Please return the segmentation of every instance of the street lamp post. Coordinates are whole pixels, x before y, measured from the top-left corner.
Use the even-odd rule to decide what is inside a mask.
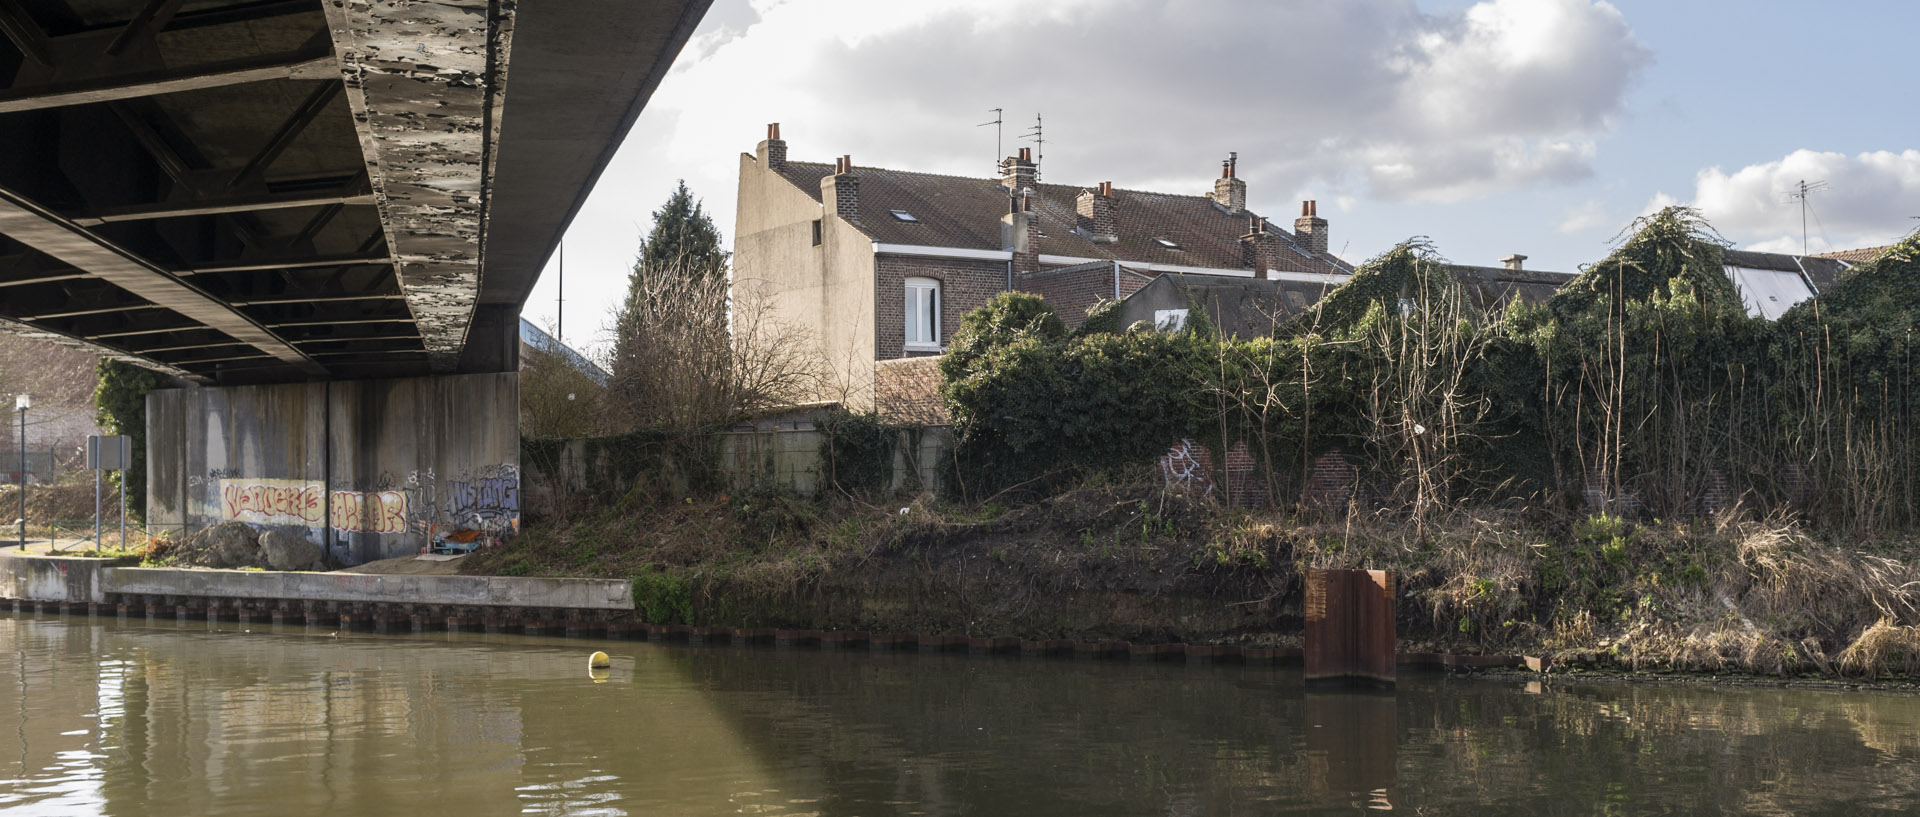
[[[26,496],[25,479],[27,458],[26,453],[26,412],[31,406],[31,397],[28,393],[17,394],[15,407],[19,414],[20,436],[20,460],[18,476],[19,504],[19,549],[26,550]]]

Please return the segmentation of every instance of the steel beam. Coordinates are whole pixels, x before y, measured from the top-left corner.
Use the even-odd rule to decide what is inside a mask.
[[[152,304],[142,303],[93,308],[53,313],[9,316],[13,319],[25,322],[37,322],[56,319],[103,314],[109,314],[148,310],[161,308]]]
[[[351,254],[347,255],[279,259],[239,260],[230,263],[205,265],[176,271],[178,275],[206,275],[237,272],[270,271],[377,264],[392,264],[391,256],[383,254]]]
[[[304,321],[274,323],[269,325],[273,329],[319,326],[378,324],[413,323],[412,319],[407,317],[396,318],[363,318],[339,320]]]
[[[93,277],[90,273],[74,272],[14,280],[0,281],[0,288],[46,283],[87,278]]]
[[[330,79],[338,76],[338,65],[329,50],[308,48],[294,53],[270,55],[181,68],[138,71],[124,74],[110,74],[0,90],[0,114],[113,101],[262,81],[285,79]]]
[[[403,298],[399,293],[369,293],[363,294],[322,296],[314,295],[292,295],[267,298],[254,298],[228,301],[235,306],[248,307],[252,306],[363,301],[393,300]]]
[[[373,204],[373,195],[365,192],[336,191],[328,193],[272,194],[263,196],[199,199],[163,203],[104,208],[90,215],[74,217],[74,223],[84,226],[96,226],[101,224],[308,207],[355,204],[364,205]]]
[[[49,50],[46,35],[24,10],[11,0],[0,0],[0,34],[4,34],[28,59],[46,68],[53,68],[56,63]]]
[[[341,84],[328,82],[321,84],[303,103],[276,131],[262,148],[238,171],[227,181],[225,187],[231,189],[247,179],[262,172],[275,161],[314,120],[342,90]]]
[[[309,374],[324,375],[328,370],[250,317],[132,253],[47,210],[11,190],[0,187],[0,232],[19,242],[125,290],[135,296],[224,333]]]

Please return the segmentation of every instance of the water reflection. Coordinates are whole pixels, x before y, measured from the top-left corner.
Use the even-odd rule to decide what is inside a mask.
[[[1495,684],[1431,676],[1405,677],[1394,694],[1304,692],[1294,675],[1271,670],[616,644],[606,678],[582,677],[583,642],[482,636],[328,638],[325,631],[210,632],[208,626],[0,616],[0,687],[12,699],[0,707],[0,809],[35,814],[570,814],[1027,815],[1351,813],[1382,809],[1416,813],[1847,813],[1920,807],[1920,700],[1900,695],[1656,687]]]

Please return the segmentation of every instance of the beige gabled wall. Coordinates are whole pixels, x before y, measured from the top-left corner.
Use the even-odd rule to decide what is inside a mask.
[[[733,247],[733,286],[736,299],[767,297],[780,324],[799,330],[792,339],[814,343],[827,375],[816,399],[842,401],[854,409],[872,406],[875,350],[874,309],[874,255],[871,237],[838,216],[823,214],[822,204],[781,175],[766,168],[763,155],[741,154],[735,233]],[[812,223],[822,219],[822,243],[815,247],[812,242]]]

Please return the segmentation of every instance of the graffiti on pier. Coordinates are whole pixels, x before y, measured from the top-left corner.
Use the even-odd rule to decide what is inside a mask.
[[[330,495],[329,514],[333,530],[346,533],[364,532],[381,534],[405,532],[408,528],[407,512],[408,504],[406,492],[392,490],[368,492],[337,490]]]
[[[326,509],[323,503],[324,488],[320,483],[279,479],[219,479],[222,519],[262,524],[317,526],[323,524]]]
[[[497,531],[512,529],[518,516],[519,478],[516,467],[508,464],[487,469],[480,475],[470,479],[449,481],[445,509],[450,525],[459,528]]]
[[[1167,491],[1182,490],[1193,491],[1203,495],[1212,493],[1213,484],[1209,474],[1208,453],[1204,448],[1187,439],[1183,439],[1168,452],[1159,462]]]

